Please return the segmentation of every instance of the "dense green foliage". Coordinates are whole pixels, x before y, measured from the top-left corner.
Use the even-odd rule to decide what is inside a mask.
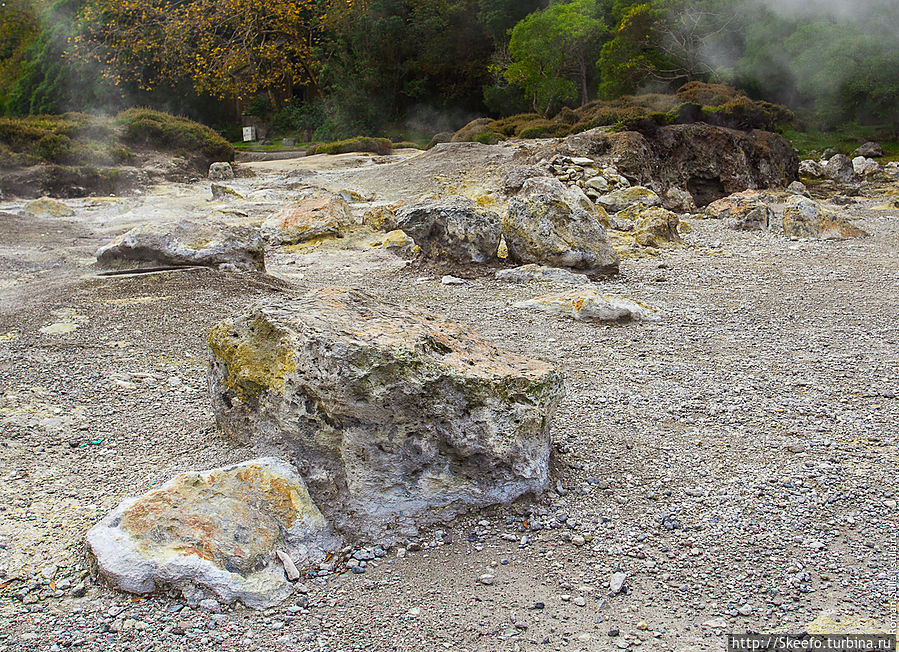
[[[724,82],[747,93],[731,102],[678,98],[676,104],[695,103],[694,117],[755,126],[782,123],[775,107],[750,102],[750,98],[789,105],[807,128],[828,129],[850,122],[899,131],[899,13],[893,0],[863,0],[850,11],[838,12],[839,5],[776,3],[764,0],[258,0],[74,0],[9,0],[0,7],[0,112],[13,115],[75,111],[116,113],[127,106],[141,105],[188,115],[210,124],[236,123],[243,111],[267,120],[274,134],[294,133],[301,139],[334,141],[357,135],[406,135],[425,142],[429,133],[455,130],[478,115],[506,116],[535,113],[482,139],[528,134],[554,134],[590,125],[624,123],[654,113],[658,122],[678,118],[670,113],[680,106],[646,107],[625,97],[670,96],[689,81]]]
[[[307,149],[307,155],[322,154],[337,154],[353,152],[368,152],[383,155],[389,154],[392,150],[394,145],[390,140],[383,138],[359,137],[339,141],[324,143],[320,143]]]

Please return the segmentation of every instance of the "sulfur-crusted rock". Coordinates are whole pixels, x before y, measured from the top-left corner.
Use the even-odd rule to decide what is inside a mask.
[[[466,197],[456,196],[446,199],[421,202],[401,208],[397,212],[396,226],[412,237],[425,256],[444,259],[460,263],[482,263],[495,258],[502,233],[502,221],[498,214],[482,207]]]
[[[583,274],[575,273],[565,269],[533,264],[529,264],[509,269],[503,269],[496,272],[496,278],[500,280],[521,283],[536,281],[541,282],[553,282],[578,285],[589,283],[589,279]]]
[[[183,473],[142,497],[126,499],[87,533],[86,541],[101,574],[120,589],[139,594],[172,589],[180,591],[192,605],[210,596],[228,604],[238,600],[257,609],[273,606],[294,591],[277,556],[279,550],[300,566],[316,563],[340,545],[317,506],[313,503],[303,481],[294,467],[280,459],[262,458],[235,465],[197,473]]]
[[[362,217],[363,224],[373,229],[386,232],[394,231],[397,227],[397,219],[395,210],[400,206],[396,205],[376,205],[366,210]]]
[[[642,246],[659,248],[673,244],[681,243],[682,240],[678,232],[679,217],[671,211],[660,207],[648,207],[639,212],[635,232],[635,241]]]
[[[210,188],[213,200],[226,201],[236,199],[243,199],[243,196],[232,188],[224,185],[213,183]]]
[[[582,192],[568,189],[555,179],[533,178],[525,183],[521,193],[510,200],[508,213],[503,225],[503,235],[511,261],[521,263],[533,263],[556,267],[566,267],[584,271],[591,277],[604,276],[618,272],[619,259],[611,245],[603,223],[608,223],[608,217],[604,210],[594,206]]]
[[[249,228],[210,223],[201,224],[194,222],[183,221],[175,225],[142,224],[134,228],[100,248],[96,254],[98,263],[107,267],[204,266],[223,270],[264,271],[264,244],[258,231]]]
[[[768,204],[763,193],[753,190],[747,190],[716,201],[708,205],[705,209],[705,213],[711,217],[725,220],[731,228],[748,231],[769,229],[775,220],[775,214]]]
[[[294,244],[322,237],[339,237],[355,223],[350,207],[344,199],[338,196],[325,193],[321,193],[301,200],[297,204],[283,208],[264,222],[263,233],[267,240],[275,244]]]
[[[841,239],[867,236],[868,234],[852,224],[840,215],[826,208],[814,200],[799,196],[793,196],[787,200],[783,217],[783,225],[786,236],[826,239]]]
[[[535,309],[545,312],[566,315],[578,320],[609,321],[658,321],[661,317],[660,311],[653,307],[624,297],[601,293],[592,287],[583,289],[576,289],[561,293],[551,294],[516,303],[514,307]]]
[[[451,516],[469,507],[508,502],[526,492],[543,490],[548,480],[551,418],[562,395],[562,377],[550,365],[503,352],[462,326],[380,302],[366,294],[345,288],[325,287],[294,299],[270,299],[212,328],[208,339],[211,352],[210,390],[217,422],[224,432],[241,441],[291,451],[316,503],[331,522],[349,537],[391,542],[405,530]]]
[[[658,206],[662,204],[662,200],[656,193],[649,189],[641,186],[635,186],[621,189],[600,197],[595,202],[609,212],[616,213],[634,204],[640,203],[650,206]]]
[[[28,202],[25,206],[24,211],[27,216],[43,218],[50,217],[65,217],[74,215],[74,210],[63,202],[49,197],[42,197]]]

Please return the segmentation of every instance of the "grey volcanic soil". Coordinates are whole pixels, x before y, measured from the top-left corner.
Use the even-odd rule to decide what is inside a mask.
[[[441,286],[439,270],[407,263],[385,252],[272,253],[268,275],[239,275],[197,269],[137,276],[99,277],[90,260],[96,247],[132,223],[170,213],[226,210],[205,199],[209,183],[160,188],[144,198],[72,201],[75,218],[25,219],[4,214],[0,223],[0,651],[77,649],[463,650],[723,650],[722,631],[896,631],[899,524],[896,463],[899,426],[899,211],[877,209],[866,199],[847,211],[874,237],[840,242],[791,241],[779,235],[738,233],[713,220],[694,220],[684,248],[622,262],[621,275],[599,286],[657,305],[666,312],[662,322],[609,327],[514,309],[510,304],[560,287],[500,284],[484,269],[463,286]],[[554,490],[538,500],[477,513],[424,533],[402,557],[394,549],[362,573],[306,580],[307,591],[264,613],[238,607],[214,615],[165,596],[135,599],[90,579],[82,535],[122,498],[144,492],[180,471],[215,467],[256,455],[217,435],[205,389],[205,333],[216,321],[267,294],[323,285],[350,284],[412,307],[433,310],[473,327],[511,351],[550,360],[564,371],[568,392],[554,423]],[[241,189],[257,194],[241,211],[251,216],[281,202],[294,170],[263,162]],[[624,592],[611,596],[607,583],[616,570],[628,573]],[[340,184],[345,170],[314,172]],[[496,577],[492,586],[477,582],[487,571]]]

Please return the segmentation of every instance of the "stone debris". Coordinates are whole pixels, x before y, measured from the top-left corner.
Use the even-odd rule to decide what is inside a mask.
[[[495,277],[500,280],[519,283],[532,282],[552,282],[566,284],[582,285],[590,282],[589,278],[583,274],[573,272],[566,269],[533,264],[528,264],[514,268],[498,270]]]
[[[348,537],[390,542],[397,539],[397,527],[419,527],[472,507],[510,502],[525,492],[542,490],[548,483],[550,421],[563,392],[562,377],[548,364],[502,352],[470,330],[428,314],[410,312],[347,288],[326,287],[296,298],[273,298],[213,327],[208,338],[211,353],[208,383],[219,428],[239,441],[290,451],[306,480],[314,499],[330,521]]]
[[[174,225],[146,223],[135,227],[102,247],[95,253],[100,266],[119,268],[127,267],[178,266],[202,266],[231,271],[265,271],[265,253],[263,241],[258,231],[252,228],[231,226],[220,224],[182,221]]]
[[[88,532],[86,541],[101,574],[119,589],[140,595],[164,589],[179,590],[192,605],[209,598],[229,604],[238,600],[251,607],[263,608],[276,604],[294,592],[280,565],[274,562],[280,551],[307,564],[319,561],[338,545],[324,517],[311,499],[302,478],[289,463],[273,458],[260,458],[236,465],[197,473],[182,473],[155,490],[138,498],[128,498]]]
[[[628,322],[626,321],[658,321],[661,317],[661,312],[656,308],[625,297],[602,293],[595,289],[577,289],[566,292],[546,295],[532,299],[518,302],[513,305],[517,308],[532,308],[545,312],[569,316],[579,320]]]
[[[275,245],[287,245],[300,243],[322,237],[339,237],[356,223],[348,203],[342,198],[328,193],[319,193],[303,199],[293,205],[285,207],[264,221],[262,231],[267,241]]]

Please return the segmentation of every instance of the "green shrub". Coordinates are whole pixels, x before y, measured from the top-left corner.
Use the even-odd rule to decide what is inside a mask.
[[[414,149],[422,149],[422,147],[416,143],[409,141],[402,141],[393,143],[393,149],[413,148]]]
[[[218,161],[231,161],[234,157],[234,149],[231,144],[210,128],[186,118],[173,116],[149,109],[133,108],[122,112],[116,116],[115,122],[123,127],[122,140],[129,144],[146,146],[182,154],[192,159],[200,159],[207,163]]]
[[[505,135],[492,131],[479,134],[474,137],[474,141],[482,144],[493,145],[506,140]]]
[[[391,141],[385,138],[359,137],[349,139],[325,143],[319,143],[307,149],[307,155],[322,154],[338,154],[354,152],[367,152],[382,155],[390,154],[393,148]]]

